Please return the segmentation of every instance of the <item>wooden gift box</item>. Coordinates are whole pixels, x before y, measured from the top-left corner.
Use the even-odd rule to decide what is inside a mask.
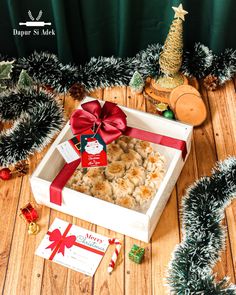
[[[142,213],[113,204],[84,194],[65,187],[62,194],[62,205],[60,206],[50,202],[49,189],[51,183],[63,166],[65,162],[56,147],[60,143],[69,139],[73,136],[68,122],[52,145],[31,177],[31,185],[34,196],[37,202],[44,205],[90,222],[118,232],[145,242],[149,241],[176,182],[183,167],[184,163],[182,156],[182,151],[160,145],[156,145],[159,152],[164,155],[167,161],[166,166],[166,173],[164,178],[146,213]],[[135,110],[120,106],[127,116],[127,125],[155,133],[179,139],[186,141],[188,153],[189,154],[191,146],[192,126],[166,119],[162,117]],[[87,102],[95,99],[87,97],[83,102]]]

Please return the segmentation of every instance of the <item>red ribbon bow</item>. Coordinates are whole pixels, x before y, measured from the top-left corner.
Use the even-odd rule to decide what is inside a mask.
[[[66,236],[69,230],[69,228],[67,228],[63,235],[61,233],[59,229],[57,229],[53,230],[50,234],[49,241],[53,241],[52,242],[46,249],[48,249],[50,248],[53,252],[50,257],[49,259],[52,260],[54,257],[56,253],[62,253],[63,257],[64,256],[65,248],[71,248],[74,244],[76,240],[76,236],[72,235],[67,237]],[[72,226],[70,225],[69,225],[70,227]]]
[[[95,131],[100,134],[106,144],[109,144],[123,134],[127,126],[125,113],[114,103],[110,102],[105,102],[102,108],[100,104],[97,100],[88,102],[81,105],[82,109],[79,109],[73,112],[72,117],[71,115],[70,123],[73,134],[80,134],[89,129],[93,129],[95,126]]]

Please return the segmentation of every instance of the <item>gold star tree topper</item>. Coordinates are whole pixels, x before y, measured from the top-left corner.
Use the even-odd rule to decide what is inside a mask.
[[[184,16],[187,14],[188,14],[188,12],[184,10],[182,4],[181,4],[177,7],[172,7],[175,12],[174,18],[181,18],[184,22],[185,18]]]

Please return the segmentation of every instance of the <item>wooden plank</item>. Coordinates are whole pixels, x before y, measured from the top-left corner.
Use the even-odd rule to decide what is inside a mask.
[[[120,295],[124,294],[124,255],[125,251],[124,240],[124,236],[115,232],[109,230],[99,226],[97,226],[97,233],[106,236],[110,238],[116,238],[120,240],[122,244],[122,247],[114,270],[110,275],[107,271],[108,266],[115,248],[114,244],[109,247],[99,266],[94,278],[94,284],[93,295],[109,295],[111,294]]]
[[[114,246],[110,246],[105,256],[102,261],[96,274],[94,280],[94,294],[99,294],[103,295],[110,294],[114,294],[118,295],[123,294],[124,290],[124,242],[119,255],[119,259],[115,269],[110,276],[107,272],[107,268],[109,264],[112,254],[114,250]],[[126,87],[115,87],[111,88],[104,89],[103,98],[105,100],[115,102],[119,104],[126,105]],[[123,242],[124,236],[99,226],[97,226],[97,233],[104,235],[111,238],[118,238]]]
[[[122,87],[116,86],[117,87],[109,88],[104,89],[103,99],[112,102],[117,103],[117,104],[126,106],[126,87]]]
[[[137,294],[138,291],[141,294],[152,294],[152,277],[151,254],[151,243],[144,243],[128,237],[125,237],[125,294]],[[146,103],[145,99],[142,94],[135,94],[131,93],[130,87],[127,87],[127,107],[144,111],[146,110]],[[140,265],[133,262],[128,258],[128,254],[134,244],[139,246],[145,248],[145,256],[144,260]]]
[[[181,230],[182,228],[182,219],[180,215],[180,213],[182,209],[182,198],[185,196],[187,188],[194,183],[194,181],[198,178],[197,163],[195,148],[194,137],[192,140],[191,152],[182,170],[179,178],[177,182],[177,188],[178,206],[179,214],[178,212],[179,220],[180,236],[180,240],[182,240],[182,236],[183,234]]]
[[[143,111],[146,111],[146,101],[143,95],[141,94],[133,94],[130,89],[130,87],[127,87],[126,99],[127,103],[126,105],[127,107]]]
[[[66,290],[67,284],[67,280],[68,270],[67,268],[53,262],[54,261],[44,260],[42,257],[41,259],[45,261],[45,266],[42,283],[42,288],[41,290],[42,294],[46,294],[50,293],[54,294],[62,294],[60,290]],[[70,115],[73,110],[75,106],[75,102],[72,97],[68,95],[64,95],[64,100],[63,98],[65,113],[65,119],[68,120]],[[70,223],[72,223],[73,217],[67,215],[58,211],[52,210],[50,210],[50,221],[48,225],[49,228],[51,225],[56,217],[61,219]],[[46,234],[48,227],[44,233],[45,234]]]
[[[233,133],[233,129],[231,119],[234,120],[232,114],[230,110],[233,107],[232,102],[232,98],[229,99],[228,92],[230,87],[233,87],[232,81],[226,84],[225,86],[214,92],[210,91],[208,93],[209,104],[210,106],[212,118],[212,122],[217,155],[217,159],[223,159],[229,155],[235,154],[235,137]],[[235,232],[233,232],[235,217],[233,213],[232,206],[230,209],[226,209],[226,223],[228,226],[228,231],[230,239],[227,234],[226,243],[226,249],[222,255],[221,259],[221,263],[217,263],[218,277],[220,278],[225,275],[231,277],[231,281],[235,282],[234,268],[232,264],[236,265],[235,256],[231,254],[231,248],[236,254]],[[232,95],[232,89],[231,92]]]
[[[23,179],[18,208],[16,209],[17,214],[15,222],[14,234],[12,242],[10,255],[4,291],[4,294],[36,294],[34,295],[40,294],[42,280],[42,276],[44,265],[44,260],[34,255],[35,250],[44,235],[44,228],[48,221],[49,209],[44,207],[41,212],[42,217],[38,223],[40,225],[41,229],[40,233],[35,236],[29,236],[27,232],[28,226],[19,216],[20,208],[24,206],[28,202],[33,199],[30,188],[29,179],[29,175],[26,175]],[[38,155],[35,155],[30,162],[30,169],[29,174],[31,174],[34,170],[38,162],[41,158],[42,154]]]
[[[0,248],[0,293],[2,294],[4,286],[5,278],[9,260],[9,256],[11,249],[11,245],[12,241],[16,218],[18,218],[16,215],[19,197],[22,182],[22,178],[15,178],[8,181],[4,181],[0,180],[0,225],[1,223],[0,232],[1,239]]]
[[[103,89],[98,89],[88,94],[88,96],[90,96],[97,99],[103,99]]]
[[[65,294],[65,291],[67,287],[68,268],[53,262],[54,261],[45,260],[45,265],[43,276],[41,294]],[[51,225],[55,218],[59,218],[70,223],[72,223],[73,218],[70,216],[60,212],[59,211],[51,210],[50,219],[50,223],[49,227]],[[47,231],[47,228],[44,232],[45,235]],[[41,260],[44,260],[42,257]]]
[[[177,198],[176,189],[175,187],[163,212],[151,239],[151,247],[152,251],[151,255],[152,267],[152,294],[166,294],[168,291],[168,287],[166,287],[166,280],[168,265],[170,261],[172,253],[175,247],[180,241],[179,235],[178,208],[178,203]],[[148,100],[146,101],[147,107],[147,112],[156,114],[155,106]]]
[[[40,294],[44,264],[44,260],[41,258],[34,255],[35,250],[40,242],[44,235],[44,231],[47,230],[47,226],[49,219],[49,208],[43,207],[40,211],[40,219],[38,223],[41,228],[41,230],[39,234],[35,236],[29,236],[27,233],[27,226],[23,220],[18,216],[16,218],[15,223],[14,234],[11,249],[4,292],[7,295],[10,289],[11,294]],[[22,207],[28,202],[34,200],[31,190],[29,179],[34,170],[48,148],[47,146],[40,154],[35,154],[31,159],[29,164],[29,174],[23,178],[22,186],[21,188],[18,207],[16,211],[18,215],[21,207]],[[60,96],[58,100],[63,102],[63,98]]]
[[[81,273],[68,269],[67,281],[65,294],[68,295],[85,295],[92,294],[93,286],[93,278],[90,277]],[[72,219],[73,224],[77,225],[78,226],[95,232],[96,231],[96,227],[95,225],[80,219],[73,217],[73,221]]]
[[[167,275],[168,265],[171,259],[172,252],[173,252],[177,244],[180,242],[179,237],[179,229],[177,209],[177,202],[176,189],[174,189],[168,202],[162,214],[158,224],[156,228],[152,237],[152,294],[168,294],[168,288],[166,285],[166,279]]]

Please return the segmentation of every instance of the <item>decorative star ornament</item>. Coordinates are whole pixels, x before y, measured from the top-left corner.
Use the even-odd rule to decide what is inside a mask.
[[[188,12],[184,10],[182,4],[181,4],[177,7],[172,7],[175,12],[174,18],[181,18],[184,22],[185,18],[184,16],[187,14],[188,14]]]

